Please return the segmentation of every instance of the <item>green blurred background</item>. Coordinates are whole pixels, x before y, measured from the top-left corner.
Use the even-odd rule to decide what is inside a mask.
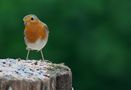
[[[27,51],[26,52],[25,47],[23,36],[24,27],[22,19],[25,15],[30,14],[35,14],[44,22],[48,25],[50,32],[49,40],[47,45],[43,50],[45,58],[53,62],[58,63],[63,62],[71,68],[73,73],[73,87],[77,90],[131,90],[131,10],[131,0],[0,0],[0,58],[20,58],[25,59]],[[31,52],[30,59],[41,59],[40,53],[35,52]]]

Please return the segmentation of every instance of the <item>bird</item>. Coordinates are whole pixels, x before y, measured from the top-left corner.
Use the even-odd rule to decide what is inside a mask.
[[[27,51],[28,51],[27,53],[26,60],[30,59],[28,58],[30,53],[30,51],[37,51],[41,53],[42,60],[44,60],[44,58],[42,50],[45,46],[47,43],[49,34],[49,30],[47,25],[43,22],[34,14],[29,14],[25,16],[24,17],[23,19],[25,28],[24,31],[24,39],[26,46]]]

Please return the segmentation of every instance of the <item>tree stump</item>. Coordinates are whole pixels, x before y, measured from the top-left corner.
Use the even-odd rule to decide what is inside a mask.
[[[0,59],[0,90],[72,90],[72,75],[71,71],[68,67],[63,64],[56,64],[46,61],[27,60],[16,59]]]

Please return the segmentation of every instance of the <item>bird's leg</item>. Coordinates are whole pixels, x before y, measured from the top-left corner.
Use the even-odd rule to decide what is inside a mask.
[[[44,60],[44,56],[43,55],[42,48],[40,51],[43,62]]]
[[[28,50],[26,58],[27,61],[29,56],[30,51],[31,50]]]

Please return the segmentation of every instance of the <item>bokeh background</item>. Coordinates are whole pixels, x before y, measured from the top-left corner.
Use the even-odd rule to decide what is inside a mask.
[[[48,25],[50,32],[49,40],[47,46],[43,50],[45,58],[51,61],[56,63],[60,63],[64,62],[67,65],[72,69],[73,77],[73,87],[77,90],[131,90],[131,1],[129,0],[0,0],[0,58],[20,58],[25,59],[27,51],[26,52],[23,36],[24,27],[22,19],[25,15],[30,14],[35,14],[44,22]],[[30,59],[41,59],[40,53],[35,52],[31,52]]]

